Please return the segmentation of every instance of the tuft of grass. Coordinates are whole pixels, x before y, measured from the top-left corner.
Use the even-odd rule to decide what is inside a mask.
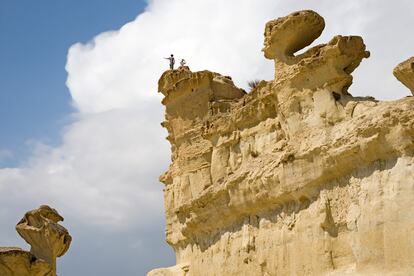
[[[260,80],[256,79],[254,80],[248,81],[248,85],[251,89],[252,90],[257,87],[257,86],[260,82]]]

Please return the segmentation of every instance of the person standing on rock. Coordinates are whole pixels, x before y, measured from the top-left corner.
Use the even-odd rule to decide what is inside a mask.
[[[164,59],[168,59],[170,62],[170,70],[173,70],[174,69],[175,59],[172,53],[170,56],[170,57]]]

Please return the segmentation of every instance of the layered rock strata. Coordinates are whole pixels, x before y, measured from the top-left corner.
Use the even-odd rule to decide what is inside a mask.
[[[148,275],[404,275],[414,273],[414,203],[414,96],[390,102],[381,102],[369,97],[352,97],[347,90],[352,82],[351,74],[364,58],[370,57],[360,36],[336,36],[328,43],[313,47],[301,54],[294,53],[311,44],[321,33],[324,27],[324,18],[312,11],[301,11],[266,23],[264,57],[275,60],[275,80],[262,81],[248,94],[234,85],[229,77],[207,71],[192,72],[184,68],[166,71],[159,80],[159,91],[166,95],[163,100],[166,110],[165,120],[162,124],[168,131],[172,152],[172,162],[168,170],[159,179],[165,184],[166,240],[176,253],[177,266],[153,270]]]
[[[56,258],[64,255],[69,248],[72,239],[67,230],[57,222],[63,221],[63,217],[60,216],[56,210],[44,205],[36,209],[27,212],[16,226],[17,233],[31,246],[30,252],[21,249],[16,247],[0,247],[0,276],[56,276]]]

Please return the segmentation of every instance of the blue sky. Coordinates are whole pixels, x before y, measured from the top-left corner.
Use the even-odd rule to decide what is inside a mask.
[[[322,35],[313,45],[326,42],[336,35],[361,35],[371,54],[353,73],[354,82],[350,89],[351,94],[361,96],[371,95],[379,99],[398,99],[411,93],[392,76],[394,66],[414,54],[414,36],[408,34],[409,26],[414,26],[414,5],[412,0],[360,0],[356,1],[330,0],[307,1],[269,0],[151,0],[147,7],[144,1],[128,0],[0,0],[0,246],[13,245],[28,249],[27,245],[18,237],[14,227],[26,211],[45,203],[56,209],[66,218],[63,224],[73,236],[71,248],[58,262],[58,276],[86,276],[143,275],[152,268],[174,265],[174,254],[164,240],[163,185],[157,180],[170,164],[170,146],[166,140],[167,133],[160,125],[164,118],[164,111],[157,88],[158,77],[168,68],[168,61],[162,59],[173,52],[177,59],[185,58],[193,72],[206,69],[231,76],[237,86],[246,87],[249,80],[257,79],[271,80],[274,73],[273,62],[264,58],[261,52],[264,26],[267,21],[303,9],[313,9],[325,17],[326,27]]]
[[[118,29],[128,22],[133,20],[145,9],[146,1],[140,0],[119,0],[113,1],[91,0],[44,0],[40,1],[22,0],[0,0],[0,168],[11,167],[28,166],[27,161],[32,158],[39,142],[51,147],[56,147],[63,143],[64,130],[76,121],[77,112],[66,84],[67,74],[65,67],[69,48],[76,43],[86,43],[102,32]],[[26,211],[44,203],[49,204],[62,210],[66,219],[64,225],[68,228],[74,239],[69,252],[58,263],[58,275],[131,275],[132,271],[140,275],[160,264],[172,264],[174,258],[171,250],[164,241],[164,227],[161,191],[162,187],[157,180],[158,172],[152,173],[150,185],[157,191],[156,210],[151,213],[157,226],[150,230],[137,226],[105,230],[105,225],[88,225],[71,217],[67,211],[52,199],[48,200],[36,193],[23,200],[10,202],[6,199],[0,199],[0,246],[13,245],[28,249],[27,245],[17,235],[14,229],[14,225]],[[36,186],[37,181],[30,177],[30,186]],[[137,232],[145,232],[145,238],[137,237]],[[142,252],[142,247],[153,248],[150,252]],[[16,181],[6,181],[6,185],[17,185]],[[71,201],[68,210],[74,207],[77,202]],[[88,198],[88,204],[98,204]],[[71,184],[67,184],[68,189],[72,189]],[[9,188],[6,193],[11,194]],[[154,123],[158,128],[160,124]],[[151,220],[146,221],[151,224]]]
[[[0,35],[1,39],[0,48],[0,151],[8,151],[11,155],[0,157],[0,167],[15,166],[24,161],[31,150],[30,141],[41,141],[50,145],[59,145],[61,128],[70,121],[69,115],[73,110],[71,104],[71,99],[65,83],[67,76],[65,69],[67,52],[70,46],[77,42],[86,42],[101,32],[118,29],[127,22],[133,20],[145,7],[147,3],[143,0],[121,0],[113,1],[91,0],[44,0],[40,1],[24,0],[0,0]]]

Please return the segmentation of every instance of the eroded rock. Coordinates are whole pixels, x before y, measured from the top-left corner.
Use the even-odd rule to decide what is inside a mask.
[[[187,276],[189,271],[189,266],[186,264],[178,264],[178,265],[171,267],[167,268],[163,268],[155,269],[148,273],[147,276]]]
[[[285,17],[282,17],[268,22],[265,27],[265,36],[263,52],[266,58],[271,59],[276,59],[285,63],[292,63],[297,62],[293,54],[309,45],[320,36],[325,27],[325,23],[323,18],[315,12],[310,10],[301,11],[295,12]]]
[[[166,116],[162,126],[167,128],[172,151],[172,164],[160,179],[165,185],[166,240],[176,252],[177,266],[152,271],[149,275],[213,275],[380,275],[395,274],[408,275],[414,272],[414,238],[410,233],[414,226],[414,189],[414,98],[410,97],[395,101],[380,102],[370,98],[353,97],[346,90],[352,82],[351,74],[368,53],[361,38],[357,36],[336,36],[329,43],[316,46],[297,56],[293,55],[318,37],[324,28],[324,21],[316,12],[302,11],[268,23],[265,32],[265,56],[275,60],[275,79],[268,82],[262,80],[251,93],[246,94],[235,86],[230,79],[209,71],[193,72],[186,70],[166,71],[159,81],[159,89],[165,96]]]
[[[351,74],[358,66],[363,58],[369,58],[369,53],[365,48],[362,38],[358,36],[336,36],[326,44],[318,45],[309,49],[303,53],[296,56],[293,55],[298,51],[309,45],[320,36],[325,26],[323,18],[314,11],[300,11],[278,19],[268,22],[265,29],[265,39],[263,51],[266,58],[275,60],[275,83],[285,88],[290,87],[295,90],[325,88],[340,94],[346,94],[348,88],[352,83],[352,78]],[[289,94],[284,97],[292,96]]]
[[[31,247],[30,252],[25,251],[19,248],[11,247],[0,247],[0,275],[5,276],[56,276],[56,258],[64,255],[69,248],[72,239],[67,230],[57,222],[63,221],[63,217],[60,216],[56,210],[44,205],[36,209],[27,212],[16,226],[16,229],[19,234]]]
[[[402,62],[395,67],[393,71],[394,76],[402,83],[408,88],[409,88],[412,94],[414,95],[414,57],[412,57]]]

